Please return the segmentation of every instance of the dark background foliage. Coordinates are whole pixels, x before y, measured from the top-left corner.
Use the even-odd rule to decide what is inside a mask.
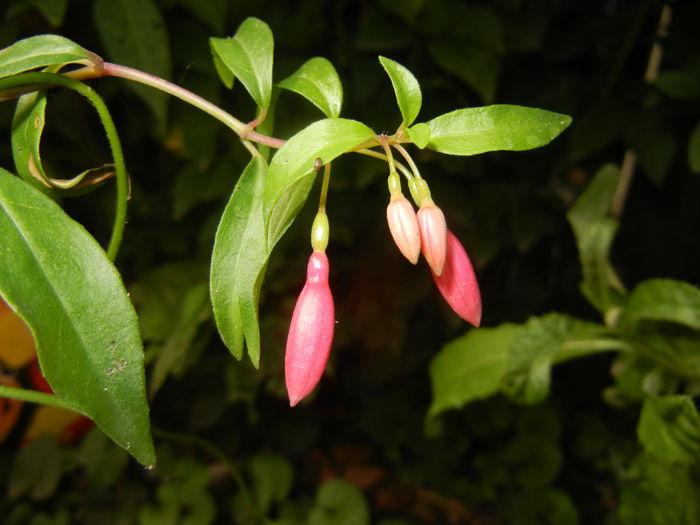
[[[317,511],[311,523],[360,523],[365,497],[374,523],[619,523],[621,450],[634,449],[637,410],[610,407],[600,394],[610,382],[609,357],[586,358],[555,368],[552,394],[546,403],[525,409],[497,396],[429,421],[425,417],[431,398],[427,366],[444,343],[466,332],[466,326],[441,302],[425,265],[408,266],[391,243],[385,223],[386,165],[373,159],[346,156],[334,165],[329,196],[331,283],[336,302],[338,326],[329,369],[312,400],[289,410],[284,394],[282,358],[289,317],[304,277],[313,204],[306,207],[275,252],[268,269],[261,302],[262,354],[260,371],[229,356],[213,327],[205,288],[216,223],[249,153],[217,122],[174,99],[160,118],[146,98],[114,78],[91,82],[109,103],[123,141],[132,184],[128,226],[118,263],[142,320],[160,466],[150,473],[127,461],[108,463],[114,449],[90,457],[84,444],[62,448],[62,480],[50,494],[9,496],[0,502],[0,514],[28,524],[31,507],[49,523],[128,523],[255,523],[243,486],[200,439],[218,447],[238,469],[262,511],[281,523],[293,523],[319,500],[318,487],[328,479],[343,478],[363,490],[326,505],[329,515]],[[363,121],[378,132],[391,132],[400,122],[392,91],[376,55],[388,56],[409,68],[421,83],[424,102],[419,119],[426,120],[451,109],[495,103],[522,104],[573,115],[572,127],[546,148],[520,153],[492,153],[462,159],[419,150],[415,156],[436,200],[475,261],[484,301],[485,327],[557,311],[592,319],[595,313],[578,292],[580,273],[575,241],[564,215],[591,177],[606,162],[620,163],[627,148],[636,151],[638,163],[611,259],[628,287],[648,277],[670,277],[700,284],[698,177],[690,168],[688,140],[700,116],[700,3],[675,1],[668,33],[660,38],[664,51],[660,80],[651,85],[643,79],[664,2],[631,0],[579,2],[561,0],[433,1],[220,1],[158,0],[164,26],[150,31],[123,26],[125,38],[147,39],[164,29],[168,39],[155,42],[172,60],[170,79],[221,105],[243,120],[254,118],[254,107],[239,84],[229,93],[218,80],[211,61],[207,38],[231,35],[246,16],[257,16],[269,24],[275,37],[275,80],[281,80],[311,56],[325,56],[337,67],[345,89],[343,116]],[[97,20],[100,2],[6,0],[0,8],[0,48],[31,34],[57,32],[113,61],[103,19]],[[65,175],[108,161],[108,151],[90,107],[77,97],[58,91],[52,93],[43,153],[53,171]],[[109,183],[87,197],[62,201],[66,209],[103,243],[109,233],[113,190]],[[285,139],[320,116],[315,107],[289,93],[279,95],[274,135]],[[12,103],[2,103],[0,165],[12,169],[9,139]],[[0,471],[8,481],[20,430],[3,447]],[[138,20],[140,1],[123,2]],[[286,489],[282,480],[290,466],[294,472]],[[106,481],[94,477],[99,468],[110,472]]]

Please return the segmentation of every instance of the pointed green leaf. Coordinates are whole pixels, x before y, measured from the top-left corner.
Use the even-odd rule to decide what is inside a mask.
[[[40,143],[45,124],[46,92],[42,91],[24,95],[18,99],[12,126],[12,147],[16,171],[22,178],[44,192],[50,194],[50,188],[54,188],[66,190],[77,190],[90,186],[94,187],[115,174],[114,165],[107,165],[97,168],[87,170],[70,179],[53,178],[47,175],[44,169],[40,149]]]
[[[141,70],[162,78],[168,79],[171,75],[171,54],[168,36],[163,18],[157,5],[151,0],[97,0],[93,12],[97,29],[112,61]],[[158,90],[132,82],[126,84],[149,106],[157,120],[159,133],[164,133],[167,117],[168,95]]]
[[[406,128],[406,131],[409,137],[417,147],[421,149],[425,148],[428,144],[430,140],[430,128],[427,124],[423,123],[419,123],[409,128]]]
[[[407,126],[411,125],[417,116],[420,110],[422,102],[422,96],[419,84],[413,74],[406,68],[400,64],[380,55],[379,60],[382,65],[389,76],[394,89],[396,98],[402,117],[402,125]]]
[[[649,398],[645,399],[638,426],[638,436],[645,450],[664,462],[690,464],[696,462],[700,451],[700,420],[691,396],[683,395],[674,395],[655,398]]]
[[[293,483],[293,468],[291,463],[284,457],[280,455],[271,453],[260,453],[251,458],[249,469],[253,483],[253,490],[259,507],[262,512],[267,514],[273,502],[280,502],[286,500]]]
[[[352,120],[337,118],[330,118],[315,122],[293,136],[278,151],[272,159],[269,172],[265,181],[264,196],[264,216],[267,223],[267,235],[268,251],[272,248],[290,225],[308,195],[313,179],[313,170],[315,159],[320,158],[323,163],[330,162],[338,156],[366,142],[374,139],[375,135],[373,131],[362,123]]]
[[[0,171],[0,294],[29,325],[34,335],[42,371],[56,394],[73,408],[92,418],[102,430],[143,464],[154,464],[155,458],[149,427],[149,410],[146,402],[143,352],[136,315],[117,272],[95,240],[78,224],[71,219],[50,199],[7,171]]]
[[[297,93],[316,105],[327,117],[338,117],[341,111],[343,99],[342,83],[333,65],[327,59],[320,57],[314,57],[307,61],[296,71],[291,75],[277,84],[280,87]]]
[[[517,401],[528,403],[536,403],[545,398],[548,393],[551,379],[551,366],[556,363],[590,354],[612,350],[619,346],[619,342],[611,337],[606,327],[598,324],[582,321],[572,317],[560,314],[551,314],[541,317],[533,317],[526,323],[511,344],[509,351],[509,369],[504,379],[504,390]]]
[[[258,106],[265,109],[269,107],[271,96],[274,42],[272,32],[266,23],[256,18],[246,18],[232,38],[212,38],[210,42],[214,52],[225,66],[239,79]]]
[[[254,158],[242,174],[221,218],[216,235],[211,264],[210,291],[216,325],[224,342],[235,357],[241,360],[245,341],[251,361],[258,367],[260,351],[260,338],[258,320],[258,301],[263,274],[270,254],[265,241],[262,194],[268,169],[266,163],[261,158]]]
[[[222,82],[228,89],[232,89],[235,80],[235,76],[231,71],[225,64],[216,51],[214,47],[215,42],[216,38],[210,38],[210,48],[214,65],[218,75]]]
[[[631,293],[623,312],[625,319],[633,321],[645,320],[667,322],[680,324],[696,330],[700,330],[700,289],[690,284],[670,279],[651,279],[642,282]]]
[[[33,0],[34,5],[40,10],[52,26],[57,27],[61,26],[67,9],[68,0]]]
[[[38,35],[18,41],[10,46],[0,50],[0,78],[35,69],[49,66],[75,63],[87,65],[92,64],[99,64],[103,61],[95,54],[85,49],[68,39],[57,35]]]
[[[626,291],[609,260],[609,253],[618,228],[618,221],[608,216],[619,182],[619,170],[613,165],[607,165],[600,169],[586,189],[579,197],[567,214],[567,218],[575,234],[582,268],[583,278],[581,285],[582,292],[595,308],[604,313],[610,306],[618,303]]]
[[[433,400],[428,414],[433,416],[452,408],[458,408],[471,401],[487,397],[497,392],[502,378],[508,368],[509,345],[517,336],[522,327],[511,324],[504,324],[494,328],[484,328],[468,332],[466,335],[450,342],[434,357],[430,365],[430,374],[433,392]]]
[[[443,153],[458,155],[473,155],[489,151],[504,150],[511,150],[515,151],[533,149],[547,144],[561,133],[571,122],[570,116],[535,108],[511,105],[492,105],[481,107],[460,109],[437,117],[427,123],[431,131],[430,141],[427,147]]]

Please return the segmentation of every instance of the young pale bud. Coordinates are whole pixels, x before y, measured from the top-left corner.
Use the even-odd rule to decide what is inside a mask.
[[[480,326],[482,311],[482,306],[479,288],[470,260],[465,250],[457,238],[448,229],[447,234],[447,243],[446,258],[442,273],[439,277],[433,271],[433,277],[440,292],[452,309],[463,319],[475,326]]]
[[[293,407],[316,387],[324,371],[328,359],[334,332],[335,321],[333,300],[328,281],[329,271],[329,263],[325,252],[314,250],[309,259],[306,283],[296,302],[287,339],[285,359],[285,378],[290,404]]]
[[[390,231],[395,243],[401,252],[412,264],[416,264],[420,255],[421,247],[421,241],[417,217],[412,205],[403,195],[401,192],[395,192],[391,194],[391,200],[387,208],[387,219]]]
[[[437,275],[441,275],[445,263],[447,232],[446,223],[444,215],[440,208],[435,205],[429,198],[426,204],[422,205],[417,213],[417,217],[421,240],[421,250],[432,271]]]

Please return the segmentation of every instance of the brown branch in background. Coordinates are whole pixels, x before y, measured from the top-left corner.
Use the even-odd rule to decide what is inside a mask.
[[[663,5],[659,18],[659,22],[657,26],[656,36],[649,57],[644,77],[644,81],[649,84],[654,83],[657,79],[663,55],[663,49],[659,39],[666,37],[672,16],[672,10],[669,4],[667,3]],[[636,154],[632,149],[628,148],[625,152],[620,170],[620,180],[614,196],[610,211],[610,215],[615,218],[621,217],[632,180],[636,164]]]

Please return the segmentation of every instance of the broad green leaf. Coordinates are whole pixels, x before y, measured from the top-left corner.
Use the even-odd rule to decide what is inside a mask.
[[[262,193],[268,172],[267,166],[263,159],[254,158],[242,174],[221,218],[216,235],[211,264],[210,291],[214,315],[217,327],[225,344],[237,359],[241,359],[245,342],[252,362],[258,367],[260,351],[260,338],[258,320],[258,301],[262,279],[270,253],[265,242]]]
[[[683,395],[675,395],[653,398],[649,396],[644,402],[637,430],[639,439],[646,451],[664,462],[690,464],[696,462],[700,453],[700,420],[691,396]]]
[[[84,465],[89,482],[93,486],[101,488],[109,488],[113,486],[118,478],[122,476],[128,464],[128,455],[125,451],[115,448],[113,443],[107,438],[101,430],[93,428],[83,440],[80,449],[79,462]]]
[[[71,219],[50,199],[10,173],[0,170],[0,273],[0,294],[30,327],[37,343],[37,351],[43,373],[56,394],[71,407],[93,419],[103,431],[145,465],[154,464],[155,458],[149,428],[149,410],[146,402],[142,347],[136,315],[117,272],[95,240],[78,224]]]
[[[171,77],[171,56],[169,40],[164,21],[157,5],[151,0],[96,0],[93,13],[97,29],[112,61],[138,69],[162,78],[167,79]],[[145,102],[152,111],[157,120],[157,132],[164,135],[167,116],[168,95],[158,90],[130,81],[127,85]]]
[[[608,216],[619,181],[619,171],[615,166],[609,165],[600,169],[586,189],[579,197],[567,214],[567,218],[575,234],[582,268],[583,280],[580,286],[583,294],[597,310],[603,313],[612,305],[620,302],[621,296],[627,293],[609,260],[609,253],[618,228],[618,221]]]
[[[668,322],[680,324],[700,331],[700,289],[690,284],[670,279],[651,279],[642,282],[632,292],[623,312],[626,319],[634,321],[642,320]]]
[[[49,192],[51,188],[67,190],[80,190],[84,188],[93,187],[115,175],[114,166],[110,165],[84,171],[71,179],[65,179],[50,177],[45,171],[41,157],[40,144],[43,131],[45,126],[46,92],[42,91],[21,96],[17,103],[12,128],[12,144],[15,167],[19,175],[25,180],[44,192]]]
[[[454,39],[448,40],[434,40],[429,45],[429,51],[434,60],[442,69],[458,78],[475,91],[485,103],[489,104],[494,100],[500,72],[500,63],[496,55],[479,47],[470,44],[466,42],[459,42],[456,46]]]
[[[502,452],[503,459],[510,465],[513,480],[524,487],[533,489],[546,486],[554,481],[560,469],[562,462],[562,453],[556,441],[544,438],[540,435],[520,435],[504,448]]]
[[[393,86],[396,98],[402,117],[402,126],[410,126],[417,116],[420,110],[422,102],[422,95],[419,84],[413,74],[406,68],[400,64],[380,55],[379,60],[382,65],[389,76]]]
[[[700,500],[697,496],[700,491],[697,475],[686,465],[678,464],[669,464],[646,454],[637,457],[621,479],[620,502],[618,512],[619,520],[622,525],[697,525],[700,521]]]
[[[689,167],[693,173],[700,173],[700,122],[698,122],[693,129],[688,140],[688,155],[687,153]]]
[[[268,453],[260,453],[253,457],[250,462],[249,469],[253,483],[252,487],[259,507],[263,513],[268,514],[270,508],[272,503],[284,501],[288,495],[293,483],[293,469],[291,463],[284,457],[276,454]]]
[[[370,525],[370,520],[369,508],[364,494],[354,485],[342,479],[333,479],[324,483],[318,490],[315,503],[308,517],[307,525]]]
[[[458,155],[474,155],[488,151],[505,150],[526,150],[536,148],[547,144],[561,133],[571,122],[570,116],[535,108],[510,105],[492,105],[483,107],[460,109],[437,117],[427,122],[431,132],[430,140],[427,147],[443,153]]]
[[[320,158],[323,163],[328,163],[340,155],[368,141],[372,141],[375,136],[374,132],[364,124],[353,120],[337,118],[330,118],[315,122],[293,136],[278,150],[271,162],[264,189],[264,216],[267,223],[267,244],[270,251],[293,220],[308,195],[313,179],[312,175],[315,159]]]
[[[515,400],[527,403],[536,403],[545,398],[548,393],[551,379],[551,365],[571,359],[614,349],[619,346],[619,342],[611,338],[606,328],[601,325],[583,321],[561,314],[549,314],[542,317],[534,317],[524,324],[509,346],[509,369],[504,379],[503,389]]]
[[[427,124],[423,123],[419,123],[409,128],[406,128],[406,132],[409,137],[418,148],[422,149],[426,147],[430,140],[430,128]]]
[[[304,97],[315,105],[328,117],[338,117],[341,111],[343,99],[343,93],[341,81],[332,63],[323,57],[314,57],[307,61],[291,75],[277,84],[281,88],[292,91]]]
[[[274,44],[272,32],[266,23],[256,18],[251,17],[243,21],[235,35],[230,38],[212,38],[210,42],[213,52],[231,72],[233,76],[239,79],[259,107],[265,109],[269,108],[271,97],[273,56]]]
[[[470,331],[465,335],[448,343],[433,359],[430,365],[430,374],[433,392],[433,399],[428,414],[433,416],[452,408],[458,408],[471,401],[487,397],[497,392],[502,378],[508,368],[508,354],[510,345],[522,328],[512,324],[504,324],[494,328],[486,328]]]
[[[18,41],[10,46],[0,50],[0,78],[8,76],[38,68],[76,63],[85,65],[101,63],[101,59],[96,55],[85,49],[68,39],[57,35],[38,35]]]

